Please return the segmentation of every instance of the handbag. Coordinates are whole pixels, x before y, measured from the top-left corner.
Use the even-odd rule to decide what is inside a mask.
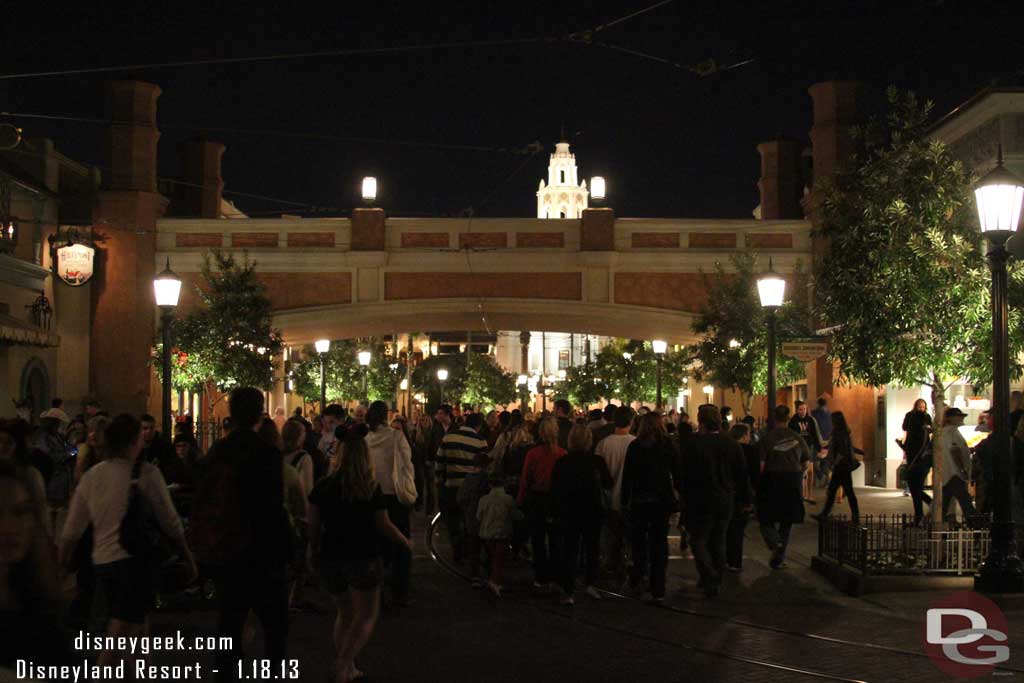
[[[132,470],[128,496],[128,506],[120,524],[119,541],[124,550],[133,556],[141,559],[152,568],[158,567],[162,560],[160,556],[162,534],[156,521],[152,506],[149,500],[139,489],[139,481],[142,463],[141,459],[135,462]]]
[[[416,502],[418,496],[415,479],[415,471],[410,458],[404,457],[404,450],[400,446],[398,439],[404,440],[404,436],[398,430],[394,430],[392,474],[392,480],[397,500],[404,505],[411,506]]]

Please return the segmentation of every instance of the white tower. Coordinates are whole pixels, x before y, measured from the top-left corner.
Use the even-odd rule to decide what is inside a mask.
[[[547,183],[541,179],[537,194],[538,218],[567,218],[576,219],[580,218],[583,210],[587,208],[589,194],[586,181],[579,182],[575,156],[569,150],[569,143],[563,140],[557,143],[555,152],[550,155]]]

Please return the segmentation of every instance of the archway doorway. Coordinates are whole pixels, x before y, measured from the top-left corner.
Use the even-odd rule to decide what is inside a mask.
[[[51,397],[51,387],[49,375],[46,366],[41,359],[34,357],[27,362],[22,372],[20,387],[20,399],[28,401],[35,418],[50,407]]]

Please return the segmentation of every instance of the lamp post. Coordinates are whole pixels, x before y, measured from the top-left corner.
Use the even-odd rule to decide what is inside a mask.
[[[441,368],[443,369],[438,369],[436,375],[440,385],[441,399],[441,403],[444,404],[444,385],[448,378],[449,374],[447,369]]]
[[[171,270],[168,257],[165,270],[157,275],[153,281],[156,304],[161,309],[162,347],[162,368],[163,374],[162,397],[162,426],[164,439],[173,439],[171,424],[171,331],[173,317],[173,312],[178,304],[182,280]]]
[[[517,378],[517,384],[520,389],[520,399],[521,397],[520,410],[524,416],[527,408],[528,392],[528,377],[524,374],[520,374]]]
[[[591,179],[590,194],[594,204],[599,206],[603,203],[606,197],[606,182],[603,176],[593,176]]]
[[[655,355],[656,365],[656,411],[662,411],[662,365],[663,357],[667,349],[667,343],[663,340],[653,340],[652,347]]]
[[[786,281],[773,271],[771,259],[769,259],[769,271],[760,277],[757,281],[758,292],[761,305],[766,310],[768,321],[768,331],[767,350],[768,360],[767,387],[767,423],[770,430],[774,425],[774,415],[776,395],[776,311],[783,304]]]
[[[367,404],[368,398],[368,387],[367,385],[368,369],[371,359],[371,352],[366,350],[358,352],[357,356],[359,365],[362,367],[362,401]]]
[[[315,348],[319,356],[320,364],[320,412],[321,416],[326,406],[326,386],[325,367],[326,355],[330,348],[330,339],[320,339],[315,342]]]
[[[990,534],[990,552],[978,569],[974,586],[976,591],[994,593],[1024,592],[1024,568],[1016,552],[1012,514],[1012,443],[1009,425],[1009,400],[1008,303],[1007,263],[1009,256],[1006,246],[1008,239],[1016,232],[1024,193],[1024,187],[1019,179],[1003,167],[1001,147],[997,166],[979,182],[975,190],[981,229],[989,244],[987,255],[992,276],[991,304],[992,308],[993,360],[992,431],[994,468],[993,485],[993,516]]]
[[[375,202],[377,194],[377,179],[369,176],[362,179],[361,188],[361,197],[365,204],[371,205]]]

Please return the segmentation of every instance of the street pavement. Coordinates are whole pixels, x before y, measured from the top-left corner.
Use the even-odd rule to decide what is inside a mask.
[[[729,576],[719,599],[706,599],[697,589],[693,558],[679,551],[677,536],[671,539],[667,606],[657,607],[636,599],[608,596],[597,602],[578,592],[575,607],[560,607],[557,595],[533,592],[528,564],[514,561],[508,569],[506,595],[499,600],[454,575],[431,560],[424,542],[425,516],[417,514],[414,525],[413,604],[402,607],[386,605],[378,627],[358,663],[372,681],[796,681],[808,680],[915,681],[946,680],[941,671],[923,655],[924,612],[932,601],[954,591],[970,589],[971,579],[915,579],[900,587],[907,590],[854,598],[842,594],[809,568],[816,546],[817,525],[811,520],[795,529],[787,569],[772,572],[768,566],[768,554],[753,525],[748,526],[743,573]],[[297,659],[302,681],[326,681],[333,653],[330,637],[334,615],[328,595],[314,588],[309,594],[318,611],[292,612],[289,656]],[[169,600],[153,617],[153,633],[215,634],[215,615],[209,602]],[[859,488],[862,513],[909,512],[910,502],[898,492]],[[1010,626],[1011,668],[1024,669],[1024,601],[1009,600],[1005,610]],[[152,663],[212,663],[212,658],[188,653],[155,654]],[[1007,672],[996,681],[1024,680],[1024,673]],[[440,532],[435,543],[442,558],[449,553]],[[616,593],[621,587],[608,577],[601,586]],[[247,655],[260,656],[259,637]]]

